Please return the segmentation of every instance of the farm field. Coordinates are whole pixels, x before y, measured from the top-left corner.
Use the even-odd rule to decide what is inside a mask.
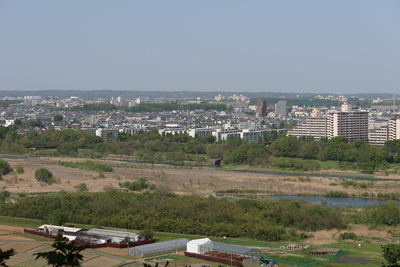
[[[146,259],[127,257],[127,248],[123,249],[111,248],[103,248],[94,250],[89,249],[84,252],[84,260],[82,264],[83,267],[95,266],[114,267],[121,266],[142,267],[144,262],[154,265],[158,262],[162,267],[168,260],[172,266],[184,266],[188,265],[201,267],[202,265],[213,266],[217,266],[217,264],[207,261],[184,257],[182,251],[175,255],[164,255],[151,257]],[[46,266],[45,260],[40,259],[35,261],[33,254],[39,252],[51,250],[51,240],[41,241],[34,240],[35,236],[30,237],[26,233],[23,238],[21,235],[24,227],[5,225],[0,224],[0,248],[4,250],[12,248],[17,249],[17,254],[9,259],[6,263],[11,267],[34,266]],[[350,251],[346,256],[352,258],[368,258],[370,262],[363,266],[380,266],[380,262],[383,262],[380,251],[379,245],[375,244],[362,242],[362,248],[358,247],[356,242],[337,243],[325,245],[327,247],[347,249]],[[217,242],[225,241],[231,243],[235,243],[259,249],[265,257],[291,257],[296,256],[302,258],[302,254],[295,251],[283,251],[278,248],[279,244],[273,246],[267,243],[242,240],[224,240],[216,238],[211,238]],[[320,266],[360,266],[348,263],[330,262],[322,262]],[[156,233],[162,240],[164,235],[170,238],[181,237],[183,235],[162,233]],[[259,266],[253,262],[252,264],[246,264],[246,267]],[[320,233],[316,232],[315,235],[327,235],[323,232]],[[284,267],[289,265],[279,264]],[[195,237],[185,236],[191,239]]]

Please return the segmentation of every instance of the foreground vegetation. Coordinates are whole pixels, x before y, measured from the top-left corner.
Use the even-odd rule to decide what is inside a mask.
[[[61,192],[55,195],[29,197],[16,199],[16,203],[6,203],[0,205],[0,215],[38,219],[48,223],[61,224],[67,222],[100,226],[116,227],[130,229],[139,229],[150,228],[156,231],[213,236],[244,237],[266,241],[293,240],[305,238],[299,234],[299,230],[344,229],[348,223],[383,224],[397,224],[400,220],[400,210],[395,201],[378,207],[367,207],[363,209],[344,210],[304,204],[300,202],[283,200],[240,200],[233,202],[224,199],[218,200],[213,197],[202,198],[198,196],[179,196],[160,189],[153,193],[131,193],[110,189],[105,192],[91,193],[86,192],[74,193]]]
[[[94,193],[62,193],[55,195],[30,197],[18,199],[17,203],[7,203],[1,205],[1,215],[39,219],[56,224],[67,222],[131,229],[138,229],[151,228],[157,231],[216,236],[246,237],[255,239],[273,241],[295,239],[297,235],[296,229],[312,230],[340,228],[345,226],[345,219],[339,210],[307,205],[296,202],[244,200],[233,202],[225,200],[217,200],[213,197],[203,198],[196,196],[179,196],[171,194],[151,193],[137,194],[108,190],[108,192]]]

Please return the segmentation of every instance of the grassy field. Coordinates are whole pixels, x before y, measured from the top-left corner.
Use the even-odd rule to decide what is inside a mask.
[[[30,219],[20,218],[8,217],[4,216],[0,216],[0,225],[6,225],[22,227],[29,228],[36,228],[41,225],[43,224],[41,220]]]

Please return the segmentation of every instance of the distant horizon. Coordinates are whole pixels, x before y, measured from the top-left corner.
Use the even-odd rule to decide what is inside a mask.
[[[303,94],[324,95],[328,94],[333,95],[339,95],[362,94],[388,94],[397,95],[395,94],[382,92],[360,93],[339,93],[327,92],[323,93],[301,92],[294,92],[296,91],[291,92],[269,91],[237,91],[203,90],[141,90],[107,89],[86,89],[88,90],[80,89],[73,89],[69,90],[57,89],[41,89],[39,90],[0,90],[0,92],[30,92],[53,91],[63,91],[61,92],[72,91],[86,92],[93,91],[110,91],[133,92],[160,92],[164,93],[173,92],[187,92],[192,93],[201,92],[214,93],[212,92],[219,93],[263,93],[286,94]]]
[[[43,97],[52,96],[51,92],[56,93],[63,93],[63,95],[73,95],[73,93],[80,93],[84,94],[90,92],[99,92],[109,93],[116,92],[129,94],[132,93],[149,93],[147,94],[155,93],[159,93],[162,95],[166,95],[175,93],[196,94],[204,94],[208,95],[213,94],[216,96],[219,94],[223,95],[232,94],[248,94],[255,95],[259,94],[260,97],[279,98],[285,98],[292,99],[296,95],[313,95],[311,96],[320,95],[326,96],[329,95],[341,95],[349,97],[354,96],[360,95],[368,97],[369,96],[380,96],[390,98],[393,96],[400,97],[400,95],[396,94],[380,92],[378,93],[349,93],[345,94],[333,93],[316,93],[294,92],[263,91],[207,91],[203,90],[199,91],[179,90],[173,91],[151,90],[118,90],[108,89],[86,90],[81,90],[75,89],[77,90],[0,90],[0,97],[4,97],[8,96],[17,95],[20,97],[28,93],[31,95],[35,95],[35,93],[39,93]],[[264,96],[269,94],[276,96]],[[95,98],[102,96],[92,96]],[[114,97],[121,96],[116,94]],[[249,96],[252,97],[259,97],[257,96]],[[8,93],[11,95],[6,95]],[[42,94],[46,93],[46,95]]]

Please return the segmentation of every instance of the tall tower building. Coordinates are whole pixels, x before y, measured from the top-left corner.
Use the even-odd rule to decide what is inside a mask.
[[[280,101],[279,102],[275,104],[275,113],[280,116],[284,117],[287,116],[288,112],[287,111],[287,102],[282,100]]]
[[[257,114],[261,117],[265,117],[266,115],[266,101],[261,99],[258,99],[257,103],[256,114]]]
[[[327,119],[328,119],[327,127],[328,132],[327,135],[329,139],[338,136],[342,136],[346,138],[350,142],[358,140],[362,140],[368,143],[368,112],[364,111],[351,111],[348,104],[344,104],[340,112],[335,111],[328,113]]]
[[[392,118],[389,120],[388,129],[388,140],[400,139],[400,118]]]

